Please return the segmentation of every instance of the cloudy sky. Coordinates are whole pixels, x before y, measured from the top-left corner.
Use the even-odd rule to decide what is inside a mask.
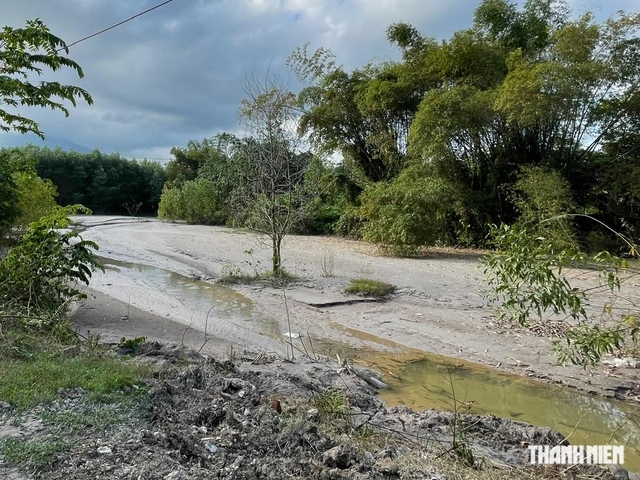
[[[309,41],[312,48],[328,47],[346,68],[356,68],[372,58],[397,58],[397,53],[386,41],[384,29],[393,22],[409,22],[427,36],[446,38],[459,29],[468,27],[479,0],[174,0],[169,4],[106,33],[72,47],[70,56],[84,68],[85,78],[80,81],[69,72],[56,74],[56,80],[81,86],[91,92],[95,103],[91,106],[80,104],[67,119],[59,112],[31,109],[23,113],[39,122],[46,135],[55,142],[61,139],[106,152],[118,151],[125,156],[166,160],[172,147],[185,145],[189,139],[199,140],[223,131],[241,133],[236,114],[243,95],[242,82],[250,72],[264,73],[268,67],[290,80],[294,90],[300,87],[283,63],[295,48]],[[162,2],[158,0],[0,0],[0,17],[4,26],[23,27],[26,20],[38,17],[57,35],[70,43]],[[618,10],[637,11],[637,0],[570,0],[575,12],[591,9],[602,18]],[[0,132],[0,146],[25,142],[18,136]]]

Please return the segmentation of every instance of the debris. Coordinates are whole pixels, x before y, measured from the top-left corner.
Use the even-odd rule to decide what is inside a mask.
[[[211,453],[217,453],[218,451],[218,447],[215,445],[210,443],[206,443],[208,444],[205,444],[205,448]]]

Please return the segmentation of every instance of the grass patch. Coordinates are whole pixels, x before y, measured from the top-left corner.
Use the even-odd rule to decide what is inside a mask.
[[[35,432],[29,438],[12,438],[0,439],[0,455],[8,463],[33,472],[43,472],[52,467],[58,459],[68,456],[67,451],[90,437],[99,437],[102,433],[111,429],[126,426],[130,428],[141,423],[148,414],[148,398],[142,389],[130,392],[120,391],[110,393],[107,398],[96,399],[89,393],[81,396],[50,403],[44,407],[25,412],[29,417],[34,415],[43,421],[44,430]]]
[[[0,441],[0,450],[5,460],[12,464],[18,465],[28,463],[36,468],[44,466],[53,460],[55,455],[65,450],[69,444],[60,438],[52,439],[24,439],[8,438]]]
[[[222,268],[220,276],[217,281],[217,283],[229,285],[230,284],[249,284],[259,280],[260,276],[256,274],[252,274],[245,271],[241,268],[233,264],[225,264]]]
[[[0,377],[0,399],[8,402],[18,409],[24,409],[37,404],[54,400],[59,389],[81,388],[90,392],[96,399],[107,398],[114,392],[132,388],[139,385],[143,377],[149,373],[149,367],[127,362],[120,358],[106,357],[86,357],[82,356],[71,358],[49,353],[40,353],[27,360],[6,359],[0,360],[0,369],[3,373]]]
[[[223,266],[220,277],[218,278],[217,283],[225,285],[240,284],[262,283],[270,286],[277,287],[285,286],[294,281],[298,280],[298,278],[282,269],[279,273],[275,274],[271,271],[263,273],[256,272],[250,273],[232,264],[227,264]]]
[[[393,293],[396,287],[390,284],[383,282],[370,279],[361,278],[359,279],[352,280],[349,286],[345,290],[346,293],[363,296],[380,298],[385,297]]]
[[[66,434],[80,434],[90,429],[104,431],[113,426],[129,423],[144,416],[146,406],[148,402],[146,395],[137,393],[144,391],[141,389],[135,392],[114,392],[107,398],[102,398],[98,401],[92,398],[79,400],[73,408],[51,409],[42,413],[41,417],[45,423],[52,426],[54,430]]]

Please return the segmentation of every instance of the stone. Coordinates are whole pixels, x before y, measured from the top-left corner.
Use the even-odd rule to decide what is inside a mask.
[[[330,468],[336,467],[340,469],[345,469],[350,467],[356,460],[356,453],[352,446],[345,445],[339,445],[324,452],[323,457],[323,463]]]

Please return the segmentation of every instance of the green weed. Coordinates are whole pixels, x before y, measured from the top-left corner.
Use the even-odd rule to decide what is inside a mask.
[[[364,296],[380,298],[388,296],[394,292],[396,287],[390,284],[383,282],[364,278],[352,280],[349,286],[345,290],[346,293]]]
[[[81,388],[88,391],[97,398],[107,396],[113,392],[133,388],[139,385],[143,376],[149,372],[149,367],[126,362],[119,358],[101,357],[88,358],[84,357],[68,358],[48,353],[40,353],[28,360],[0,359],[0,371],[4,372],[0,379],[0,399],[8,402],[17,408],[24,409],[37,404],[50,401],[56,398],[59,389]]]
[[[57,453],[64,451],[68,444],[62,439],[25,439],[7,438],[0,441],[0,453],[7,462],[18,465],[28,463],[37,468],[45,465],[51,461]]]

